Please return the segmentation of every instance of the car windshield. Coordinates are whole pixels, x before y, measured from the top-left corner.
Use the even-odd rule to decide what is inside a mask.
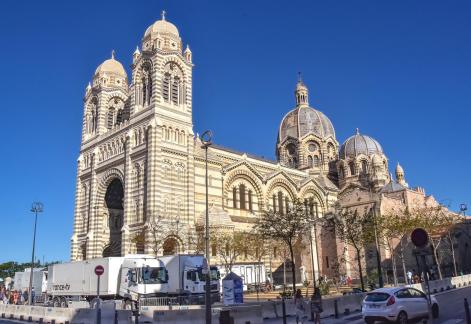
[[[381,292],[371,292],[373,293],[368,293],[365,299],[365,301],[372,302],[379,302],[386,301],[390,296],[389,294]]]
[[[167,278],[166,271],[164,267],[142,267],[142,282],[145,284],[158,284],[165,283],[167,282]]]

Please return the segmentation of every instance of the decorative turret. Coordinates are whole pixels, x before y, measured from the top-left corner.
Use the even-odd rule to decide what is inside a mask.
[[[186,48],[184,52],[184,56],[188,63],[191,63],[192,61],[192,53],[188,44],[187,44]]]
[[[405,180],[405,175],[404,171],[402,167],[398,161],[396,168],[396,179],[397,183],[398,183],[404,186],[404,187],[408,187],[408,185],[406,181]]]
[[[308,95],[308,90],[307,86],[303,83],[301,76],[301,73],[299,73],[298,81],[296,87],[295,92],[296,104],[297,108],[302,106],[307,107],[309,106]]]
[[[136,62],[140,56],[141,54],[141,53],[138,46],[136,46],[136,49],[133,54],[133,63],[137,63]]]

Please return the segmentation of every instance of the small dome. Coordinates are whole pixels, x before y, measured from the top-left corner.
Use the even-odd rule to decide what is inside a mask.
[[[144,35],[144,38],[157,34],[168,34],[173,36],[177,38],[179,38],[179,32],[176,26],[166,20],[165,19],[165,11],[163,11],[162,14],[162,19],[155,22],[155,23],[148,27]]]
[[[110,73],[119,75],[127,78],[127,74],[122,64],[114,58],[114,50],[110,59],[106,60],[101,64],[98,66],[95,72],[95,75],[103,73]]]
[[[304,107],[299,107],[289,112],[282,120],[279,132],[279,141],[280,143],[288,137],[301,138],[310,133],[318,136],[323,139],[331,136],[335,138],[335,132],[332,124],[328,117],[321,112],[313,108],[302,106]]]
[[[399,163],[398,161],[396,168],[396,175],[404,175],[404,171],[402,167]]]
[[[380,144],[376,140],[371,137],[366,135],[360,134],[358,128],[356,134],[347,139],[343,144],[340,149],[340,158],[345,159],[349,157],[354,158],[360,154],[364,154],[368,156],[377,153],[383,154],[383,150]]]

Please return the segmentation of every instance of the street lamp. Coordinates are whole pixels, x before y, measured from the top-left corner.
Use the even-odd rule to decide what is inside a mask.
[[[32,292],[33,272],[34,267],[35,249],[36,230],[37,224],[37,219],[38,213],[44,212],[43,211],[43,204],[40,202],[33,202],[31,209],[31,212],[35,213],[35,217],[34,230],[33,237],[32,256],[31,267],[30,278],[28,294],[28,304],[32,306]]]
[[[462,215],[465,216],[466,216],[467,206],[467,204],[463,203],[461,204],[460,205],[460,213],[464,214]]]
[[[210,262],[209,239],[209,216],[208,189],[208,149],[211,144],[212,137],[212,133],[209,129],[202,134],[200,138],[202,143],[202,148],[205,149],[205,177],[206,199],[205,236],[205,251],[208,267],[206,276],[205,295],[205,306],[206,324],[211,324],[211,302],[210,271]]]

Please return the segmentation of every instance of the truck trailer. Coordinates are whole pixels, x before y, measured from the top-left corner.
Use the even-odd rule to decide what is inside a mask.
[[[47,268],[33,268],[33,280],[32,287],[34,290],[37,297],[46,292],[47,284]],[[13,289],[19,291],[24,291],[29,289],[30,278],[31,272],[31,268],[27,268],[21,272],[15,272],[14,280]]]
[[[56,307],[67,307],[70,301],[86,301],[92,304],[97,296],[97,283],[98,277],[94,271],[96,266],[100,265],[104,268],[104,272],[100,277],[100,288],[99,292],[100,298],[104,300],[109,299],[122,300],[123,308],[130,309],[138,306],[142,299],[168,295],[168,275],[163,262],[152,256],[144,255],[128,255],[124,257],[107,257],[67,263],[50,265],[48,271],[47,291],[49,303]]]

